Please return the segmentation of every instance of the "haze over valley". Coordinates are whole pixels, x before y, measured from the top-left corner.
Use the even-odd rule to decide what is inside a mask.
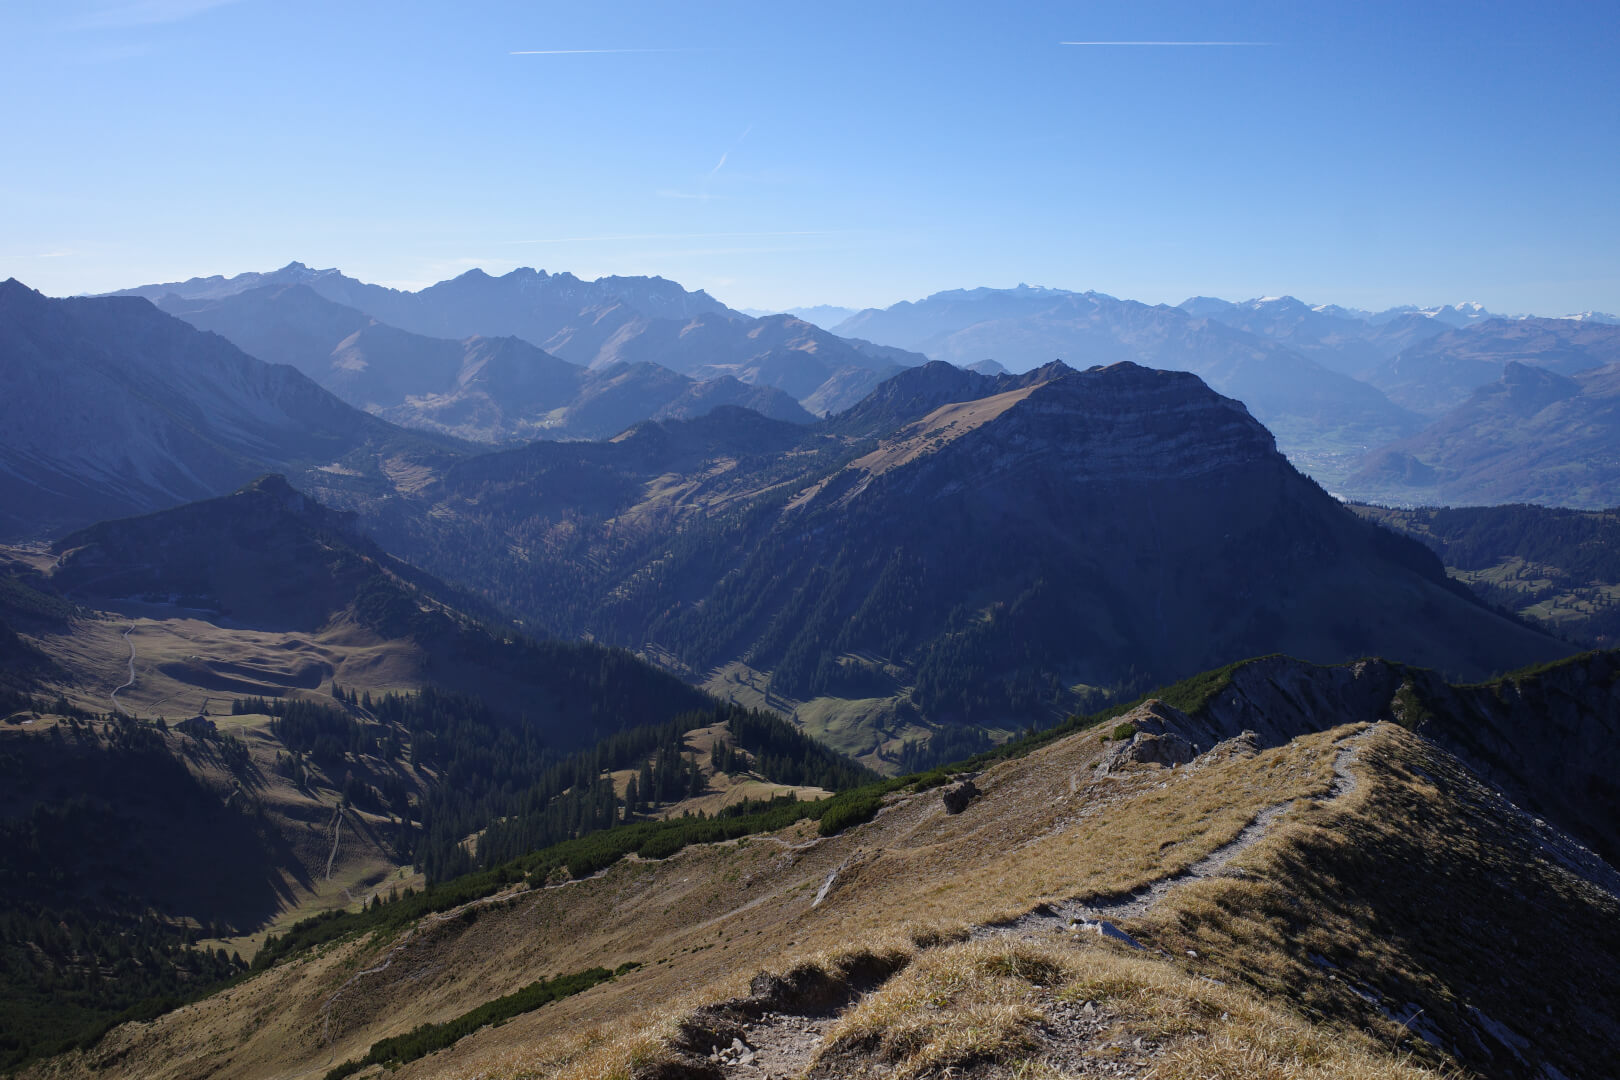
[[[1596,1080],[1620,1061],[1620,350],[1618,13],[1588,6],[1063,4],[778,7],[266,4],[262,0],[73,0],[0,10],[0,79],[13,103],[0,225],[0,1073],[23,1080],[1001,1080]]]

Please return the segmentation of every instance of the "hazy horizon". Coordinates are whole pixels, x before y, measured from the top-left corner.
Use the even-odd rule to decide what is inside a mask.
[[[941,293],[982,290],[1009,291],[1024,288],[1077,293],[1095,292],[1122,300],[1170,306],[1198,298],[1214,298],[1237,303],[1292,298],[1313,307],[1339,306],[1351,307],[1332,298],[1298,296],[1288,293],[1248,296],[1216,296],[1210,292],[1191,294],[1172,300],[1149,300],[1094,286],[1061,286],[1043,282],[1018,281],[1009,284],[989,283],[961,284],[923,295],[903,296],[884,302],[869,304],[839,303],[820,300],[772,306],[757,306],[734,303],[726,295],[709,292],[713,298],[742,313],[753,315],[784,313],[821,307],[846,308],[855,312],[874,308],[881,310],[902,303],[919,303]],[[296,259],[277,267],[252,267],[222,272],[191,274],[172,280],[176,283],[196,278],[221,277],[227,279],[250,273],[272,273],[296,262],[318,272],[331,270],[352,278],[341,266],[321,267]],[[1460,306],[1475,302],[1469,298],[1424,299],[1399,302],[1375,309],[1363,309],[1374,315],[1397,307],[1427,310]],[[587,281],[616,275],[585,276],[565,267],[521,266],[496,272],[480,267],[467,267],[454,277],[477,271],[493,277],[525,269],[555,275],[570,274]],[[1484,305],[1491,314],[1500,316],[1553,318],[1590,312],[1598,309],[1529,312],[1493,310]],[[167,283],[153,280],[128,283],[106,292],[49,293],[45,295],[68,296],[102,295],[120,290]],[[417,291],[448,279],[439,282],[397,283],[382,281],[364,282],[405,291]],[[703,288],[665,276],[691,291]],[[21,283],[34,288],[38,286],[18,278]],[[656,275],[617,275],[622,276],[660,276]]]
[[[233,0],[83,0],[0,14],[1,83],[13,99],[0,272],[57,296],[306,262],[393,287],[418,288],[478,265],[495,275],[525,265],[595,276],[659,274],[740,307],[883,306],[947,289],[1028,282],[1172,305],[1200,293],[1236,300],[1277,294],[1368,309],[1476,301],[1495,312],[1552,314],[1620,310],[1620,214],[1611,183],[1620,159],[1620,71],[1609,56],[1620,9],[1563,3],[1527,9],[1457,4],[1211,7],[1186,2],[995,9],[953,3],[915,11],[833,4],[811,17],[735,5],[539,9],[508,2],[470,11]]]

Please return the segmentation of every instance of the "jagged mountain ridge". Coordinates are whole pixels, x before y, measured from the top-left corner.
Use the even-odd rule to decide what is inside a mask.
[[[1415,311],[1387,312],[1380,316],[1326,305],[1310,306],[1292,297],[1272,297],[1238,303],[1199,297],[1177,306],[1198,318],[1207,318],[1293,349],[1335,371],[1363,379],[1378,366],[1411,345],[1445,333],[1452,325],[1434,314]]]
[[[519,338],[473,337],[460,341],[425,337],[389,326],[355,309],[329,301],[302,285],[256,287],[222,298],[187,300],[171,294],[158,301],[160,307],[202,329],[215,331],[262,360],[291,364],[351,404],[400,424],[486,442],[536,438],[605,438],[641,420],[664,416],[684,417],[717,404],[738,404],[781,419],[807,423],[813,418],[787,394],[768,386],[745,386],[729,376],[700,382],[651,363],[611,364],[593,371],[551,355]]]
[[[702,381],[730,374],[746,382],[785,389],[814,412],[836,411],[858,400],[884,375],[923,358],[839,338],[784,314],[754,321],[700,292],[691,293],[661,278],[606,278],[586,283],[568,273],[552,274],[523,267],[497,278],[476,269],[412,293],[362,283],[334,271],[313,271],[296,263],[273,273],[141,287],[125,292],[209,300],[270,284],[302,284],[328,300],[356,309],[389,326],[433,338],[461,340],[471,337],[518,337],[564,360],[594,368],[620,363],[655,362]]]
[[[566,272],[554,274],[522,267],[497,280],[476,269],[455,280],[474,287],[486,281],[503,281],[511,291],[529,293],[531,303],[579,309],[620,302],[649,317],[686,319],[708,312],[740,316],[701,290],[689,291],[662,277],[605,277],[586,282]],[[411,292],[360,282],[332,268],[317,270],[295,261],[273,272],[244,272],[231,277],[217,276],[133,287],[109,295],[140,295],[155,302],[171,294],[186,299],[218,299],[265,286],[304,284],[333,301],[363,310],[378,309],[410,320],[413,308]],[[429,331],[416,331],[431,336],[461,338],[472,334],[433,334]],[[380,320],[404,327],[403,322],[379,316]]]
[[[1587,653],[1487,684],[1450,684],[1433,671],[1377,658],[1338,666],[1317,666],[1283,655],[1240,662],[1218,672],[1204,700],[1191,716],[1172,710],[1162,713],[1167,726],[1205,749],[1246,730],[1255,732],[1263,745],[1280,745],[1299,735],[1320,730],[1325,716],[1335,723],[1373,723],[1391,718],[1443,747],[1519,805],[1553,821],[1613,865],[1620,864],[1620,786],[1614,782],[1620,720],[1620,652]],[[1534,716],[1533,733],[1525,725]]]
[[[298,471],[328,487],[375,495],[392,490],[391,469],[440,466],[464,451],[457,441],[410,433],[350,407],[289,366],[262,363],[214,334],[202,333],[135,297],[49,299],[13,280],[0,285],[0,456],[0,536],[45,536],[102,518],[166,506],[227,491],[266,471]]]

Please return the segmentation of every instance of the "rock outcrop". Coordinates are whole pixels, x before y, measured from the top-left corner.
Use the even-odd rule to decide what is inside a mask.
[[[976,799],[982,794],[981,790],[976,786],[972,779],[966,779],[945,789],[942,793],[942,798],[947,814],[960,814]]]

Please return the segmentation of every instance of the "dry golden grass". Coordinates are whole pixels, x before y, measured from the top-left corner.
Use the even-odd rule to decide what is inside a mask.
[[[1107,944],[992,939],[923,951],[904,971],[845,1015],[830,1032],[811,1074],[833,1076],[863,1057],[891,1064],[896,1078],[948,1075],[947,1071],[992,1066],[997,1075],[1056,1075],[1077,1062],[1118,1060],[1124,1040],[1143,1039],[1152,1076],[1172,1080],[1236,1077],[1290,1080],[1342,1077],[1370,1080],[1415,1080],[1435,1074],[1397,1058],[1351,1030],[1316,1027],[1244,990],[1221,986],[1190,976],[1170,963]],[[1040,1026],[1048,1010],[1060,1003],[1092,1003],[1106,1018],[1099,1033],[1069,1046]]]
[[[1620,901],[1571,873],[1537,840],[1537,829],[1441,750],[1392,725],[1380,725],[1368,738],[1355,768],[1361,785],[1341,799],[1309,810],[1256,846],[1245,860],[1246,878],[1214,878],[1181,888],[1133,931],[1177,956],[1194,949],[1197,970],[1290,1002],[1305,1016],[1344,1018],[1435,1063],[1446,1060],[1418,1034],[1426,1032],[1479,1067],[1500,1069],[1533,1043],[1555,1067],[1570,1077],[1605,1075],[1620,1036]],[[1492,1033],[1492,1023],[1525,1040],[1524,1047],[1504,1043]]]
[[[625,861],[594,880],[514,896],[470,922],[447,918],[409,939],[346,941],[156,1022],[115,1032],[108,1050],[61,1062],[60,1076],[314,1076],[380,1038],[454,1016],[542,976],[639,960],[635,972],[475,1035],[399,1070],[394,1077],[631,1077],[673,1059],[683,1020],[705,1004],[747,997],[752,975],[812,967],[833,975],[853,956],[891,949],[911,963],[847,1016],[837,1044],[923,1075],[986,1059],[1040,1077],[1050,1041],[1038,1018],[1074,1002],[1104,1002],[1121,1036],[1156,1043],[1155,1077],[1415,1077],[1446,1062],[1358,996],[1349,984],[1456,1018],[1472,1003],[1506,1024],[1553,1006],[1547,1026],[1576,1050],[1564,1074],[1579,1077],[1589,1048],[1617,1045],[1616,929],[1576,910],[1607,912],[1535,853],[1509,844],[1487,809],[1463,810],[1442,756],[1405,733],[1382,725],[1360,743],[1357,790],[1325,804],[1341,729],[1196,770],[1143,768],[1118,777],[1096,777],[1097,735],[1077,735],[979,776],[984,795],[960,815],[945,815],[937,792],[898,795],[874,822],[822,841],[803,823],[779,835],[691,849],[665,861]],[[1264,807],[1291,804],[1269,837],[1232,864],[1247,876],[1188,883],[1127,929],[1169,956],[1129,953],[1097,940],[963,943],[961,929],[1029,911],[1045,900],[1116,893],[1172,873],[1230,842]],[[1590,949],[1568,966],[1572,990],[1536,986],[1524,1010],[1495,978],[1556,981],[1573,939]],[[1309,958],[1312,951],[1338,965],[1333,977]],[[1537,941],[1539,918],[1562,945]],[[1408,1046],[1428,1057],[1402,1063]]]

